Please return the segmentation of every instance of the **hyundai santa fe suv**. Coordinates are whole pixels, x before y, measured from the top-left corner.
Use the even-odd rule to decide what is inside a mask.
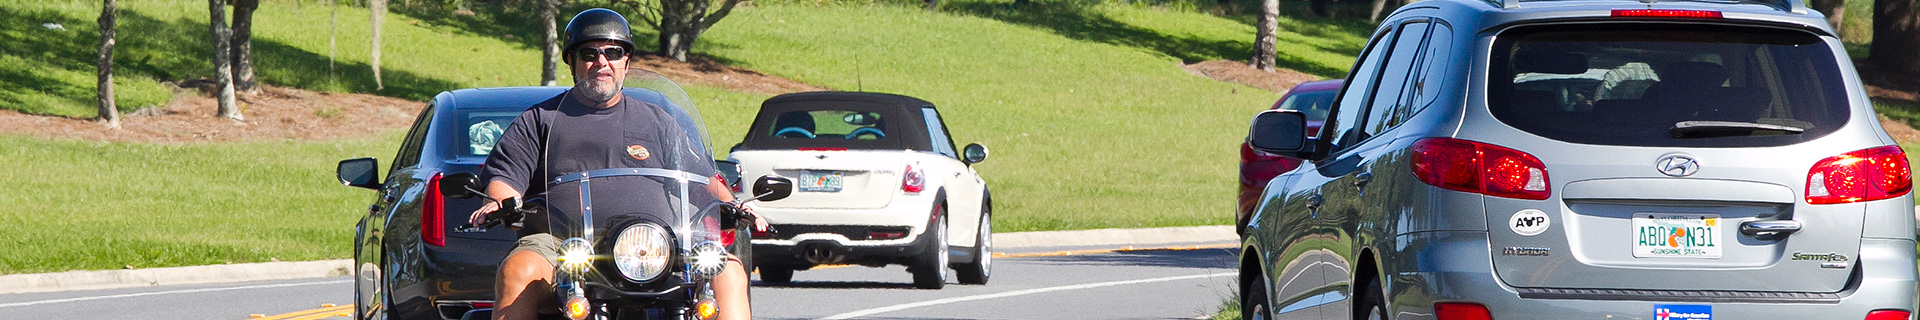
[[[1910,319],[1915,308],[1916,270],[1913,187],[1906,155],[1882,129],[1842,45],[1820,14],[1795,1],[1517,1],[1435,0],[1412,3],[1385,19],[1355,63],[1324,127],[1310,136],[1304,114],[1269,110],[1255,116],[1249,143],[1257,150],[1305,160],[1303,165],[1272,180],[1245,227],[1241,265],[1241,302],[1248,319]]]

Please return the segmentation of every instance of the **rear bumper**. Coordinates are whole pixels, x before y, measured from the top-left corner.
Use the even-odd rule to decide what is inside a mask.
[[[821,264],[838,263],[871,265],[902,264],[926,250],[925,241],[932,241],[926,232],[931,220],[932,202],[895,202],[889,207],[878,209],[856,210],[822,209],[756,209],[771,221],[777,234],[752,239],[755,264],[764,265],[783,265],[802,269]],[[809,250],[825,250],[831,253],[831,262],[806,257]],[[898,238],[872,238],[874,232],[905,232]]]
[[[419,310],[429,312],[435,316],[414,315],[418,317],[442,319],[459,319],[465,312],[474,308],[474,304],[490,305],[495,299],[493,289],[496,275],[505,255],[514,245],[513,241],[490,240],[449,237],[445,247],[430,247],[423,251],[425,256],[417,282],[394,281],[394,296],[397,310]]]
[[[1916,258],[1914,241],[1902,239],[1864,239],[1853,279],[1845,291],[1829,293],[1729,292],[1696,291],[1549,290],[1510,287],[1496,277],[1488,261],[1492,258],[1484,232],[1429,232],[1402,236],[1395,254],[1413,261],[1389,262],[1388,270],[1397,270],[1388,282],[1389,312],[1393,319],[1432,319],[1434,302],[1469,302],[1486,306],[1495,319],[1524,319],[1549,314],[1562,319],[1654,319],[1655,305],[1709,305],[1714,318],[1739,319],[1862,319],[1870,310],[1916,310]],[[1789,279],[1761,279],[1757,281],[1793,281]]]

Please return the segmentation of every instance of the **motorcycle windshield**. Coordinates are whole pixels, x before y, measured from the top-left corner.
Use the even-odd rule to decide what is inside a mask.
[[[616,167],[561,174],[547,184],[547,232],[564,241],[583,240],[588,244],[593,260],[616,260],[624,274],[631,266],[628,262],[646,260],[655,269],[679,266],[676,259],[697,243],[719,240],[718,220],[702,218],[712,215],[710,208],[721,202],[709,189],[710,179],[715,173],[703,120],[691,100],[679,86],[657,74],[636,69],[630,71],[622,92],[633,99],[644,102],[674,119],[671,123],[632,124],[648,126],[678,126],[673,130],[659,130],[682,135],[667,134],[659,147],[634,151],[647,153],[634,157],[656,159],[641,167]],[[652,240],[650,232],[660,232],[665,243]],[[624,254],[616,251],[616,244],[631,247]],[[567,259],[569,247],[562,247],[562,261]],[[622,237],[640,237],[645,239],[619,239]],[[602,266],[616,265],[595,263]]]

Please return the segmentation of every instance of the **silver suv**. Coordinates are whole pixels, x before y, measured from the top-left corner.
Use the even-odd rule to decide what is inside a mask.
[[[1309,138],[1302,113],[1270,110],[1255,116],[1249,142],[1258,150],[1306,160],[1306,164],[1271,181],[1247,227],[1241,259],[1242,308],[1249,319],[1610,319],[1909,319],[1916,306],[1915,205],[1907,156],[1882,129],[1843,47],[1822,16],[1796,0],[1722,1],[1518,1],[1433,0],[1412,3],[1385,19],[1358,60],[1323,131]]]

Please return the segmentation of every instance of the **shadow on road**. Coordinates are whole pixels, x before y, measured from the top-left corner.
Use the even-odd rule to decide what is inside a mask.
[[[918,290],[911,283],[901,282],[852,281],[795,281],[784,284],[778,284],[756,280],[750,284],[755,287],[797,288],[816,289],[899,289]]]
[[[1124,251],[1102,254],[1054,256],[1023,258],[1018,259],[1041,264],[1062,265],[1146,266],[1159,267],[1213,269],[1233,269],[1239,253],[1236,249],[1198,249],[1196,250],[1146,250]]]

